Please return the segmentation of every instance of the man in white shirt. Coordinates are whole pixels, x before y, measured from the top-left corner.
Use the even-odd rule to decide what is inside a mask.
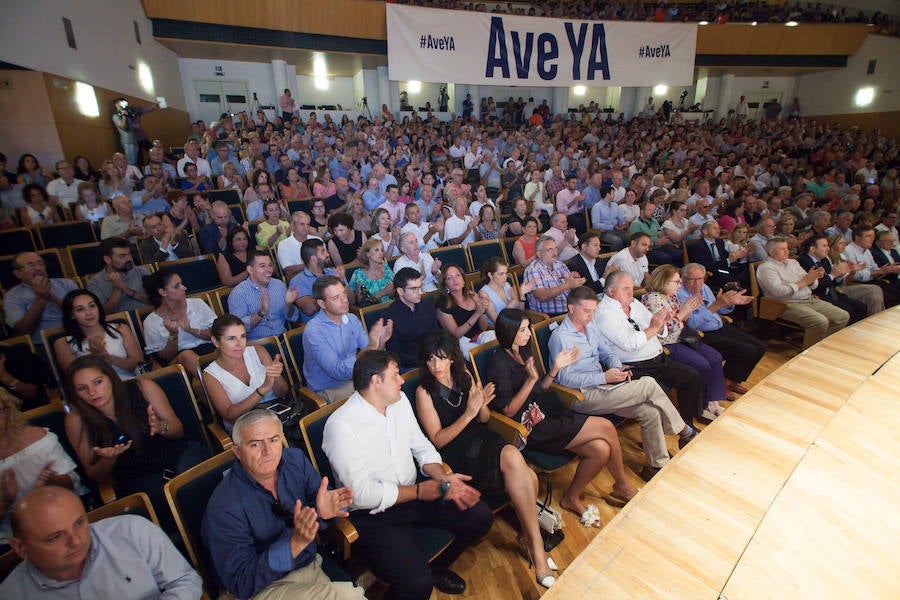
[[[284,279],[289,281],[305,268],[301,256],[301,244],[308,239],[322,239],[317,236],[309,234],[310,218],[306,212],[298,210],[293,213],[291,217],[292,234],[278,243],[276,252],[278,261],[284,274]]]
[[[766,242],[766,248],[769,258],[757,268],[757,277],[760,288],[764,295],[789,304],[789,308],[782,312],[779,318],[795,323],[804,328],[804,338],[803,347],[807,348],[842,328],[848,323],[850,316],[846,311],[834,305],[817,298],[812,292],[818,285],[818,279],[824,276],[825,270],[821,267],[814,267],[807,273],[797,261],[789,258],[788,244],[784,238],[774,237]]]
[[[421,210],[417,203],[412,203],[405,206],[404,214],[406,222],[401,229],[401,234],[408,233],[414,234],[418,242],[420,250],[426,251],[437,247],[444,227],[444,221],[442,217],[433,223],[423,222]]]
[[[556,212],[551,218],[551,227],[543,234],[551,237],[556,241],[559,252],[557,259],[563,262],[568,261],[576,256],[578,252],[576,248],[577,240],[577,235],[575,229],[568,227],[568,218],[564,213]]]
[[[855,271],[851,276],[854,281],[864,283],[873,283],[879,286],[883,291],[885,307],[891,307],[900,303],[900,286],[897,282],[897,275],[900,271],[900,265],[888,264],[878,268],[871,251],[875,238],[875,229],[868,225],[861,225],[853,229],[853,242],[847,245],[844,253],[847,260],[851,262],[863,264],[863,268]]]
[[[489,507],[480,500],[480,493],[465,482],[471,478],[462,474],[445,474],[441,457],[420,429],[408,399],[401,390],[403,384],[396,357],[387,351],[368,350],[358,354],[353,370],[354,394],[330,416],[325,426],[322,447],[331,465],[337,485],[348,486],[355,492],[349,519],[360,534],[354,546],[375,575],[389,584],[391,598],[429,598],[433,586],[445,593],[463,593],[466,583],[448,568],[461,553],[490,529],[493,518]],[[456,538],[429,566],[428,557],[416,544],[414,530],[418,525],[450,530]],[[419,482],[419,471],[429,478]]]
[[[638,232],[631,235],[628,247],[622,249],[611,258],[607,266],[607,272],[615,269],[622,270],[629,274],[634,282],[638,285],[643,285],[645,279],[649,273],[649,263],[646,255],[649,251],[651,246],[650,238],[646,233]]]
[[[198,175],[204,175],[211,178],[212,174],[211,167],[208,161],[201,157],[199,143],[195,140],[189,140],[184,144],[185,156],[179,160],[176,166],[179,177],[185,177],[184,164],[191,163],[197,165]]]
[[[745,120],[748,114],[749,107],[746,98],[742,95],[739,100],[735,107],[735,116],[738,122]]]
[[[74,169],[69,161],[63,160],[57,162],[55,166],[56,171],[60,177],[49,182],[47,186],[47,192],[50,197],[51,201],[55,200],[67,208],[71,208],[78,200],[78,186],[85,181],[74,177]]]
[[[444,239],[449,245],[464,244],[468,244],[475,241],[475,233],[479,219],[475,218],[468,214],[468,204],[465,197],[457,197],[453,203],[453,214],[445,221],[444,232]]]

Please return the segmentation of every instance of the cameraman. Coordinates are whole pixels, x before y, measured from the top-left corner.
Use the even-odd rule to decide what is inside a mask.
[[[156,110],[157,104],[147,108],[131,107],[125,98],[119,98],[114,101],[114,109],[112,120],[119,134],[121,143],[129,165],[140,166],[141,155],[139,148],[143,147],[148,150],[151,145],[141,123],[141,115]]]

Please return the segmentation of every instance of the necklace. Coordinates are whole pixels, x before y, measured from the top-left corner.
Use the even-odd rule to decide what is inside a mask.
[[[446,390],[447,390],[446,394],[441,395],[450,407],[457,408],[461,405],[463,395],[462,393],[441,383]],[[450,396],[452,395],[456,396],[456,402],[455,404],[451,401]]]

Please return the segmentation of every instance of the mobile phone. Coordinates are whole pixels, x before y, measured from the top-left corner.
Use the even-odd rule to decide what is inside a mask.
[[[162,477],[163,481],[169,481],[174,478],[176,475],[175,469],[167,468],[163,470],[163,472]]]
[[[122,433],[124,434],[122,434],[116,438],[115,443],[116,445],[121,444],[125,444],[129,442],[130,441],[130,437],[126,434]]]
[[[286,414],[291,410],[291,407],[281,403],[275,403],[267,407],[270,411],[280,416]]]

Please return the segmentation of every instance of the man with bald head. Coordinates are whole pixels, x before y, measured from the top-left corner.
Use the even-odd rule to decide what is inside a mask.
[[[143,517],[130,515],[112,517],[90,524],[79,497],[69,490],[54,486],[45,486],[36,489],[17,502],[12,512],[13,537],[9,541],[13,549],[23,560],[0,585],[0,598],[139,598],[198,599],[202,592],[202,581],[174,546],[162,530]]]
[[[211,206],[211,211],[212,221],[201,228],[197,235],[198,240],[201,252],[205,254],[211,253],[216,255],[225,250],[227,233],[231,226],[233,217],[231,210],[225,202],[221,201],[214,201]]]

